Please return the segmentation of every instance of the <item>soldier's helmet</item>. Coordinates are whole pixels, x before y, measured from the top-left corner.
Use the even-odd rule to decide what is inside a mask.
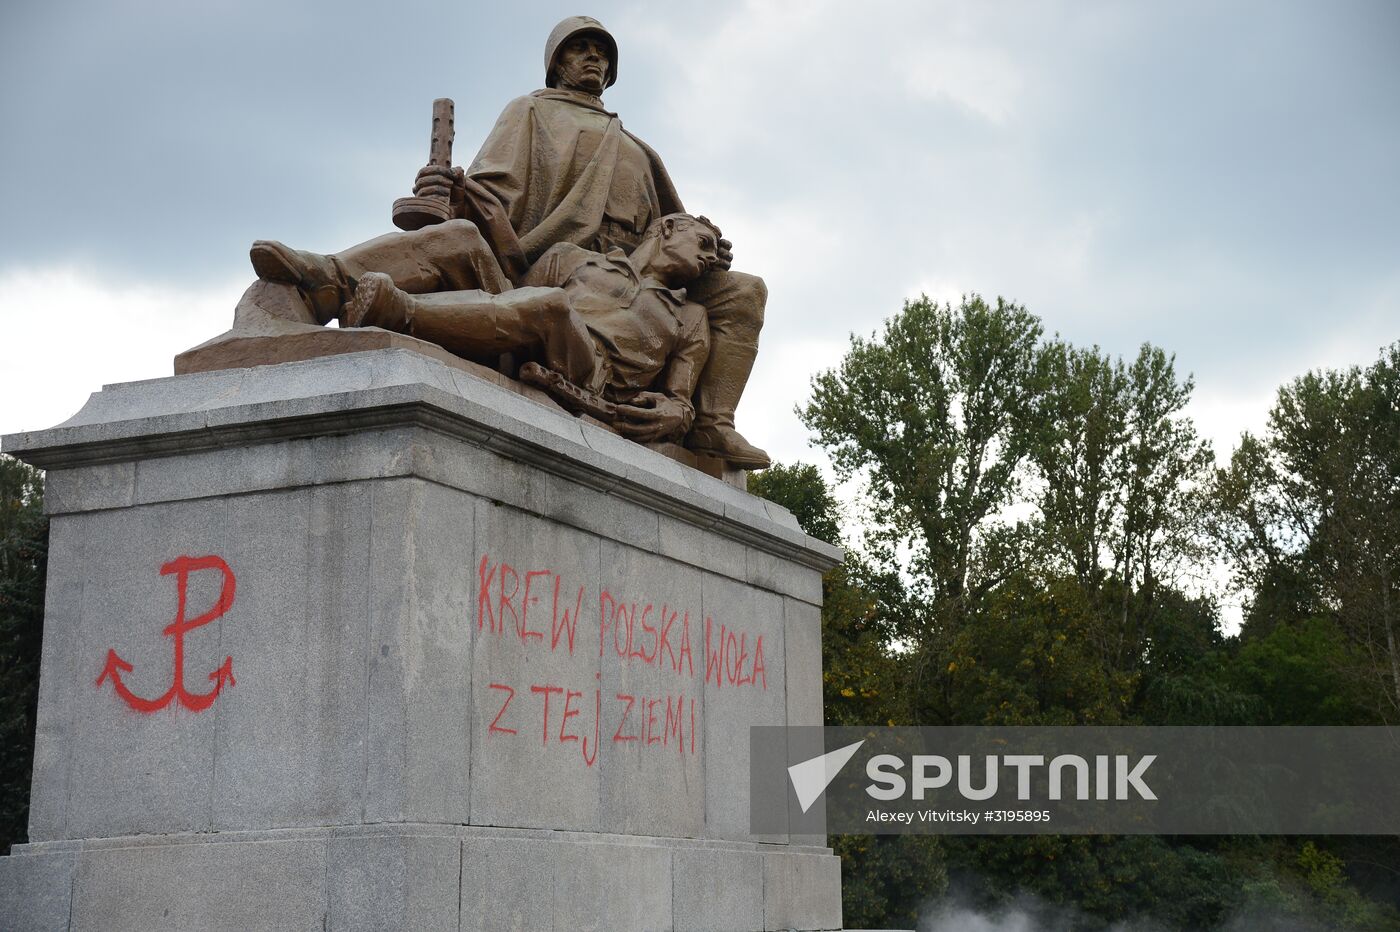
[[[573,16],[563,20],[553,29],[547,40],[544,59],[546,70],[546,85],[551,88],[556,87],[556,63],[559,52],[570,39],[585,33],[595,35],[602,40],[608,49],[610,64],[605,80],[605,87],[611,87],[616,81],[618,69],[618,53],[615,39],[600,22],[593,18],[585,16]]]

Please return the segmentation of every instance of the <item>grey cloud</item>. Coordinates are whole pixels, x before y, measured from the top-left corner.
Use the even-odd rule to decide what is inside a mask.
[[[518,16],[466,4],[404,3],[211,3],[28,3],[7,11],[0,37],[0,85],[7,88],[0,111],[7,139],[0,161],[0,199],[10,220],[0,230],[0,264],[37,263],[68,256],[84,256],[113,274],[195,282],[243,260],[250,239],[271,235],[317,241],[321,248],[335,248],[326,234],[364,228],[374,233],[387,224],[389,201],[403,194],[426,155],[429,104],[436,95],[456,97],[464,149],[473,149],[507,94],[479,89],[510,82],[517,93],[537,87],[542,25],[525,31]]]

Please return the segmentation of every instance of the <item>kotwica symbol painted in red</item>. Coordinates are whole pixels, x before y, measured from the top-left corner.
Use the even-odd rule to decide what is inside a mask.
[[[162,633],[173,638],[173,682],[169,689],[158,699],[145,699],[131,692],[121,680],[120,673],[133,671],[132,665],[120,658],[114,650],[109,648],[104,667],[95,684],[100,687],[110,677],[117,695],[132,708],[141,713],[153,713],[177,701],[181,706],[196,712],[202,711],[211,705],[224,687],[236,685],[232,672],[232,658],[228,656],[220,668],[207,677],[216,684],[211,691],[201,694],[188,692],[184,685],[184,638],[186,634],[223,616],[234,603],[236,578],[222,557],[211,555],[202,557],[181,556],[161,566],[160,575],[175,574],[177,578],[178,600],[177,617]],[[214,606],[204,613],[192,619],[186,620],[186,594],[189,574],[205,570],[217,570],[224,576],[220,594]]]

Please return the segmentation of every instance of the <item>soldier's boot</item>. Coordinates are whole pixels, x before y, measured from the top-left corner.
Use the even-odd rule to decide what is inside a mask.
[[[723,459],[735,466],[750,470],[767,468],[772,464],[767,453],[746,440],[734,427],[735,411],[751,372],[758,350],[757,341],[730,341],[716,335],[695,395],[697,417],[686,439],[685,445],[694,452]]]
[[[383,273],[369,272],[361,277],[350,300],[345,304],[345,326],[350,327],[377,327],[396,332],[411,333],[416,306],[415,298],[396,287],[391,277]]]
[[[259,240],[254,242],[250,250],[250,260],[259,279],[288,284],[296,287],[318,321],[324,324],[340,316],[342,308],[352,297],[354,286],[335,257],[292,249],[279,242]]]

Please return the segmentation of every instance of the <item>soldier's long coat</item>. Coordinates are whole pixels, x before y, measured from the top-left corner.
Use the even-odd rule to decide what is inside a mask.
[[[629,253],[652,220],[684,209],[660,157],[646,144],[623,128],[617,115],[605,109],[597,98],[569,90],[545,89],[510,102],[467,171],[467,194],[462,214],[477,224],[509,277],[518,284],[527,268],[549,248],[562,241],[600,252],[619,246]]]

